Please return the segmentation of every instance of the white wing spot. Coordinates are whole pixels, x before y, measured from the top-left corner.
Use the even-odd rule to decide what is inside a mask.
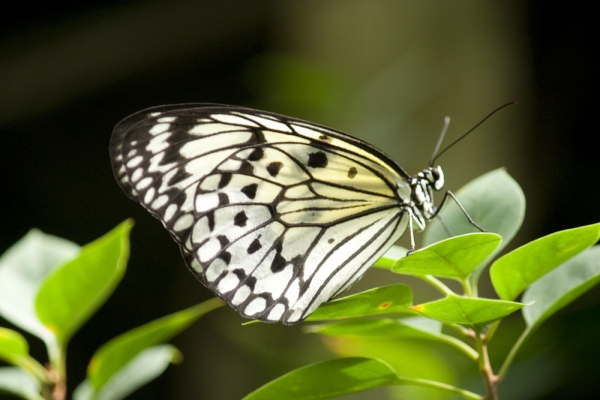
[[[153,200],[155,193],[156,195],[156,191],[154,188],[150,188],[146,193],[144,197],[144,203],[148,204]]]
[[[234,305],[238,305],[244,302],[252,292],[250,288],[246,285],[242,285],[236,292],[234,296],[230,302]]]
[[[141,168],[138,168],[132,173],[130,178],[131,182],[135,182],[141,178],[144,172],[143,168],[139,167]]]
[[[157,119],[158,122],[163,123],[170,123],[175,121],[176,119],[176,117],[164,117]]]
[[[178,208],[178,207],[176,204],[172,203],[167,208],[163,217],[164,222],[168,222],[174,215]]]
[[[170,126],[170,124],[168,123],[160,123],[158,124],[153,126],[149,131],[150,134],[155,135],[162,133],[168,130]]]
[[[234,124],[247,126],[254,127],[258,127],[258,125],[244,118],[229,114],[214,114],[210,116],[217,121],[229,124]]]
[[[138,165],[143,161],[143,157],[141,156],[137,156],[127,162],[127,167],[130,168],[136,167]]]
[[[215,259],[208,268],[205,274],[205,276],[208,281],[208,282],[212,282],[218,278],[222,272],[226,270],[227,266],[227,265],[224,261],[220,259]]]
[[[251,301],[247,306],[244,311],[247,315],[253,315],[265,310],[266,306],[266,301],[263,297],[258,297]]]
[[[190,214],[184,214],[178,218],[173,227],[174,231],[181,231],[190,227],[193,223],[194,219],[192,215]]]
[[[221,293],[226,293],[232,290],[239,284],[239,280],[238,276],[232,273],[228,273],[224,278],[222,278],[218,285],[218,286],[217,290]]]
[[[139,190],[145,189],[147,187],[153,182],[153,179],[151,177],[147,177],[143,179],[137,184],[136,189]]]
[[[269,314],[267,318],[269,320],[276,321],[280,320],[283,315],[285,311],[285,306],[282,304],[276,304],[272,309]]]
[[[162,195],[159,197],[152,203],[151,208],[155,209],[159,209],[160,208],[168,202],[169,198],[167,195]]]

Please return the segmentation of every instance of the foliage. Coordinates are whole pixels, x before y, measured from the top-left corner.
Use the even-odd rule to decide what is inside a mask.
[[[112,293],[124,275],[129,254],[129,233],[133,224],[128,219],[106,235],[83,247],[33,229],[0,258],[0,315],[16,326],[44,341],[48,350],[49,364],[46,368],[29,355],[27,340],[18,331],[0,327],[0,359],[14,366],[0,368],[0,390],[28,399],[64,399],[66,395],[66,350],[72,336],[102,305]],[[170,363],[179,361],[181,356],[177,349],[164,343],[183,330],[201,316],[221,305],[221,300],[214,299],[140,326],[113,339],[104,345],[93,355],[88,368],[86,380],[75,389],[73,398],[77,400],[98,399],[121,399],[162,373]]]
[[[435,389],[405,398],[444,398],[447,394],[469,399],[498,399],[497,390],[523,343],[545,320],[600,282],[600,246],[592,247],[600,238],[600,223],[554,233],[524,245],[496,259],[489,268],[490,280],[500,300],[479,297],[479,279],[485,268],[516,234],[524,218],[525,202],[520,186],[503,170],[496,170],[476,179],[457,193],[460,202],[474,219],[489,232],[476,232],[456,205],[450,202],[440,214],[454,236],[449,239],[447,231],[439,221],[433,221],[425,236],[425,247],[405,257],[407,250],[394,246],[374,265],[396,274],[410,275],[429,283],[443,295],[440,299],[412,306],[412,288],[402,284],[389,285],[338,299],[322,305],[306,322],[322,322],[305,328],[307,332],[324,335],[334,351],[346,357],[322,362],[295,370],[259,388],[247,396],[247,400],[288,399],[323,399],[383,386],[415,386]],[[410,355],[409,346],[422,349],[423,360],[433,346],[451,347],[461,353],[477,368],[485,386],[486,395],[480,395],[435,378],[435,364],[411,358],[412,369],[402,361]],[[488,349],[503,318],[520,310],[527,326],[506,356],[496,374],[489,360]],[[462,293],[457,293],[439,278],[460,282]],[[426,365],[418,376],[419,364]],[[356,357],[357,353],[372,357]],[[515,301],[522,293],[522,302]]]

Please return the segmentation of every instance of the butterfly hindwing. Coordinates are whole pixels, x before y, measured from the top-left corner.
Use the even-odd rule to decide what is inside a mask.
[[[244,316],[270,322],[295,323],[306,317],[320,304],[348,288],[404,231],[408,222],[398,194],[411,193],[406,174],[383,154],[362,141],[318,125],[273,114],[237,107],[213,105],[177,105],[149,109],[127,118],[116,127],[111,140],[111,154],[114,173],[124,192],[139,202],[161,221],[181,247],[187,265],[206,286]]]

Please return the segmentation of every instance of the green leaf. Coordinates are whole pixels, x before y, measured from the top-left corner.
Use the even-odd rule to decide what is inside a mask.
[[[35,308],[35,300],[39,287],[49,272],[76,256],[80,250],[79,246],[67,240],[43,233],[34,228],[0,257],[0,314],[4,318],[20,328],[42,339],[47,343],[54,343],[54,334],[44,326],[38,318]]]
[[[30,375],[20,368],[12,367],[0,367],[0,393],[8,393],[30,400],[44,400],[44,397],[40,395],[40,383]]]
[[[75,390],[73,394],[73,400],[118,400],[123,399],[141,387],[160,376],[171,363],[178,363],[181,358],[181,354],[173,345],[158,345],[146,349],[141,352],[115,374],[112,377],[102,388],[99,393],[95,394],[92,386],[89,380],[83,381]]]
[[[412,303],[412,291],[410,287],[402,284],[395,284],[387,286],[380,287],[322,304],[317,310],[306,319],[306,321],[315,321],[339,319],[394,313],[411,313],[408,308]]]
[[[600,223],[577,228],[561,231],[541,238],[527,244],[503,256],[492,265],[490,272],[492,283],[500,298],[507,300],[513,300],[528,286],[541,277],[564,262],[597,242],[600,235]]]
[[[406,256],[408,249],[397,245],[393,245],[375,262],[373,266],[378,268],[389,269],[400,259]]]
[[[516,311],[522,308],[525,304],[507,301],[477,298],[462,297],[455,295],[448,295],[447,297],[435,301],[413,306],[411,308],[425,316],[447,323],[451,323],[468,326],[479,329]]]
[[[472,287],[477,287],[477,282],[481,273],[490,260],[498,254],[512,239],[521,226],[525,212],[525,197],[518,183],[503,169],[496,169],[477,178],[466,185],[455,193],[459,201],[473,219],[488,232],[496,233],[503,238],[503,242],[496,249],[474,272],[470,278]],[[454,236],[479,231],[470,224],[464,214],[452,199],[448,199],[446,204],[440,212],[441,216]],[[438,219],[434,219],[425,232],[423,244],[428,245],[435,243],[448,237],[447,233]]]
[[[28,352],[29,350],[27,341],[20,333],[9,329],[0,327],[0,359],[5,360],[5,361],[14,365],[18,365],[19,360],[25,357],[28,357]]]
[[[463,342],[451,336],[447,335],[441,333],[441,322],[426,318],[420,317],[412,317],[400,320],[386,319],[365,319],[346,321],[313,327],[308,328],[309,332],[322,334],[331,336],[352,337],[392,337],[406,339],[413,339],[430,340],[447,344],[458,349],[472,359],[477,359],[477,353],[471,348]]]
[[[66,263],[52,273],[41,285],[36,301],[36,310],[39,318],[56,336],[58,341],[64,345],[74,333],[106,300],[114,290],[124,274],[129,254],[129,233],[132,226],[132,220],[127,220],[99,239],[83,247],[78,257]]]
[[[447,239],[412,253],[409,257],[405,257],[398,260],[391,270],[396,273],[420,276],[431,274],[435,276],[456,279],[462,281],[501,244],[502,238],[494,233],[474,233]]]
[[[525,199],[521,188],[504,169],[496,169],[477,178],[466,185],[455,193],[460,202],[474,220],[487,231],[499,234],[503,239],[503,244],[496,249],[495,254],[507,245],[517,232],[524,218],[525,206]],[[479,231],[469,223],[464,214],[450,198],[440,213],[444,221],[450,228],[453,235],[457,235],[475,232]],[[449,237],[439,220],[435,219],[425,232],[424,241],[425,245],[430,245]]]
[[[525,292],[523,296],[523,302],[536,302],[522,311],[528,328],[532,331],[548,318],[589,290],[600,282],[600,246],[595,246],[586,250],[567,261],[532,284]]]
[[[221,299],[214,298],[197,305],[150,322],[118,336],[101,346],[93,356],[88,367],[87,377],[97,393],[102,388],[116,372],[120,370],[142,351],[147,348],[165,342],[185,329],[200,317],[224,304]]]
[[[395,372],[388,364],[380,360],[358,357],[352,358],[341,358],[318,363],[297,369],[268,383],[246,396],[244,400],[275,400],[328,399],[334,397],[382,386],[397,384],[399,380]]]

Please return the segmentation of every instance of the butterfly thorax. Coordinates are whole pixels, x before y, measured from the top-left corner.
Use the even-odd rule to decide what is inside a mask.
[[[411,199],[410,204],[412,211],[416,229],[421,230],[425,228],[426,221],[432,218],[435,214],[435,209],[433,197],[433,190],[440,191],[444,185],[444,176],[440,166],[434,167],[430,166],[417,174],[411,178]]]

